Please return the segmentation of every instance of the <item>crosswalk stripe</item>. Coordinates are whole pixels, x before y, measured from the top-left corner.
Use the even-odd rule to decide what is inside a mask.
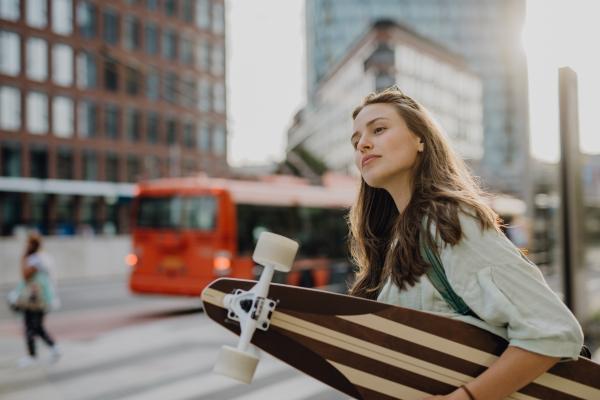
[[[242,383],[229,378],[211,373],[168,384],[156,389],[149,390],[119,399],[120,400],[162,400],[166,399],[173,400],[185,400],[194,397],[202,396],[221,391],[236,385],[243,385]],[[276,372],[281,371],[282,364],[278,361],[274,361],[260,362],[254,377],[255,380],[271,375]]]
[[[285,400],[302,400],[331,389],[322,383],[312,378],[303,375],[295,378],[288,379],[281,382],[247,394],[230,399],[233,400],[260,400],[282,398],[282,393],[285,393]]]

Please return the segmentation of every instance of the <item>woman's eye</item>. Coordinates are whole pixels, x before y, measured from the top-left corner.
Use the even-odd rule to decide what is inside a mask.
[[[375,133],[381,133],[384,129],[383,127],[379,127],[375,129],[374,132]]]

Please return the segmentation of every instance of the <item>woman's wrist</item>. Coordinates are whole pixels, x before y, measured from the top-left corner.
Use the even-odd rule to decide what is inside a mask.
[[[448,396],[448,400],[471,400],[471,399],[467,393],[463,388],[460,387],[457,389]]]

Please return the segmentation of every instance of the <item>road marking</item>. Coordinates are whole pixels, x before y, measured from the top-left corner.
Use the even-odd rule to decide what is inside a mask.
[[[234,386],[243,385],[241,382],[219,375],[209,373],[206,374],[165,385],[157,389],[152,389],[119,399],[120,400],[162,400],[166,399],[173,400],[185,400],[194,397],[199,397],[224,390]],[[254,377],[255,380],[268,376],[281,371],[281,362],[273,360],[272,361],[260,362]]]
[[[314,395],[331,390],[331,388],[317,380],[304,375],[298,377],[286,380],[281,382],[247,394],[230,399],[233,400],[254,400],[277,399],[285,398],[285,400],[301,400]]]

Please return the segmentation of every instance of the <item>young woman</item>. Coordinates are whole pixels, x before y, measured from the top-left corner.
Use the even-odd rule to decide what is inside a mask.
[[[21,368],[28,368],[37,365],[35,341],[34,341],[36,334],[51,348],[52,358],[55,362],[61,354],[61,350],[47,333],[43,326],[43,321],[45,313],[51,306],[54,295],[49,268],[45,259],[40,253],[41,247],[41,238],[37,235],[30,235],[28,238],[27,248],[23,256],[21,265],[22,275],[27,285],[31,290],[27,292],[29,298],[25,299],[20,307],[24,313],[25,335],[28,351],[28,355],[17,360],[17,366]]]
[[[577,320],[546,284],[540,271],[523,257],[501,232],[499,216],[483,201],[484,193],[480,190],[465,163],[452,147],[446,135],[424,107],[394,86],[384,92],[369,94],[353,113],[354,126],[351,142],[355,150],[355,162],[362,178],[358,196],[350,212],[351,252],[360,269],[350,294],[462,320],[506,338],[510,345],[492,367],[468,384],[445,396],[435,396],[430,399],[465,400],[500,400],[527,385],[562,359],[577,359],[583,343],[583,335]],[[429,234],[434,242],[431,246],[438,254],[451,287],[477,316],[463,315],[454,312],[425,274],[428,266],[420,254],[420,238]]]

